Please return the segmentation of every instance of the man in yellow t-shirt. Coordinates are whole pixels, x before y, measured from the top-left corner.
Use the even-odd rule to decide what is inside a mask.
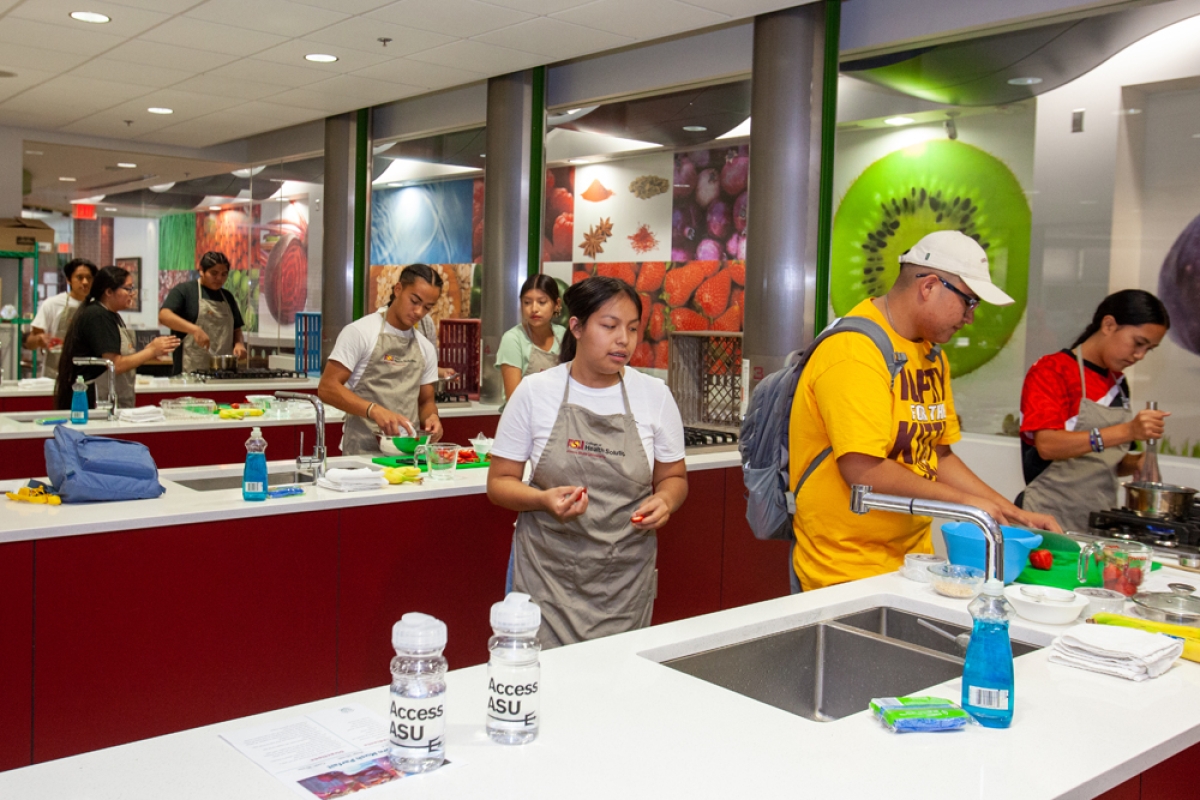
[[[990,281],[986,252],[972,239],[957,231],[938,231],[925,237],[900,258],[900,275],[886,296],[864,300],[848,314],[870,318],[887,331],[896,352],[908,358],[894,385],[877,347],[864,335],[849,333],[833,336],[819,346],[801,374],[789,424],[790,483],[794,487],[817,455],[830,446],[833,452],[814,469],[799,493],[794,521],[793,569],[804,591],[898,570],[908,552],[931,552],[930,518],[878,511],[859,516],[850,511],[850,484],[869,484],[875,492],[972,505],[991,514],[998,522],[1061,531],[1054,518],[1021,510],[986,485],[949,448],[961,435],[953,400],[948,361],[934,345],[948,342],[960,328],[972,322],[979,301],[1006,306],[1014,301]]]

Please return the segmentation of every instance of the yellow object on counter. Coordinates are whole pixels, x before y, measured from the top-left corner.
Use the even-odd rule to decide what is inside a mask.
[[[61,505],[61,498],[57,495],[46,493],[44,489],[40,487],[36,488],[24,487],[20,487],[17,492],[6,492],[5,495],[10,500],[20,502],[25,502],[37,504],[56,505]]]
[[[385,468],[383,474],[388,483],[393,485],[405,483],[420,483],[422,480],[422,474],[419,468],[410,466],[405,467]]]
[[[1097,624],[1104,624],[1138,629],[1153,633],[1160,633],[1180,638],[1184,644],[1182,658],[1196,662],[1200,662],[1200,629],[1193,627],[1148,620],[1104,612],[1094,614],[1091,621]]]
[[[264,413],[262,409],[253,408],[249,409],[221,409],[218,414],[219,418],[224,419],[228,419],[241,420],[248,416],[252,417],[263,416]]]

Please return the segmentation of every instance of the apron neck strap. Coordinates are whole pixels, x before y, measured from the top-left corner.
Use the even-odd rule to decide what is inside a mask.
[[[624,412],[627,416],[631,413],[626,389],[624,384],[623,377],[619,375],[619,382],[624,408]],[[568,363],[568,372],[567,379],[562,400],[563,405],[568,402],[570,385],[572,378],[573,361]]]
[[[1082,354],[1082,344],[1075,354],[1078,365],[1081,384],[1081,397],[1078,412],[1076,412],[1081,414],[1085,403],[1087,399],[1086,394],[1086,379]]]

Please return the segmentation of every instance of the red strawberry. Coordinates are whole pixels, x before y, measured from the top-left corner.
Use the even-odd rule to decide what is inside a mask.
[[[705,262],[690,262],[684,265],[676,267],[666,272],[664,280],[665,298],[668,305],[674,307],[680,307],[686,304],[698,286],[707,278]]]
[[[572,247],[573,233],[573,215],[569,213],[563,213],[558,216],[553,225],[553,244],[550,260],[555,261],[563,261],[570,260]]]
[[[629,363],[632,367],[651,367],[653,364],[653,351],[649,342],[642,341],[637,346]]]
[[[735,303],[729,307],[727,311],[713,321],[712,330],[737,332],[742,330],[743,320],[743,312],[740,304]]]
[[[638,275],[636,289],[640,292],[655,292],[661,289],[665,275],[666,264],[662,262],[644,262]]]
[[[649,321],[648,332],[649,338],[656,341],[663,339],[665,335],[665,313],[666,307],[660,303],[654,303]]]
[[[734,289],[731,294],[731,300],[730,298],[731,305],[738,305],[744,308],[745,307],[744,296],[744,289]]]
[[[545,174],[546,176],[546,186],[545,188],[547,195],[555,188],[556,182],[554,174],[552,170],[547,170]]]
[[[729,261],[727,269],[733,281],[741,286],[745,286],[745,266],[744,261]]]
[[[690,309],[684,308],[678,308],[671,311],[670,320],[675,331],[703,331],[709,329],[709,321],[702,315]]]
[[[637,276],[632,263],[624,262],[613,262],[609,263],[601,263],[597,264],[596,271],[597,275],[616,278],[620,279],[632,286],[636,283]]]
[[[640,293],[640,297],[642,302],[642,309],[639,330],[639,336],[645,337],[646,328],[649,322],[653,305],[650,295],[644,293]]]
[[[658,342],[654,347],[654,360],[653,367],[656,369],[668,369],[669,365],[669,345],[667,341]]]
[[[728,307],[730,298],[731,282],[728,271],[722,271],[703,282],[694,295],[698,305],[705,314],[710,317],[716,317],[722,314]]]
[[[561,187],[557,187],[551,191],[548,198],[547,207],[549,212],[548,216],[556,218],[563,213],[573,213],[574,207],[574,200],[572,195],[565,189]]]
[[[706,278],[715,274],[721,269],[721,262],[716,260],[707,260],[705,261],[695,261],[690,263],[698,265]]]
[[[572,280],[572,284],[577,283],[589,277],[591,277],[591,273],[588,271],[577,270],[573,272]]]

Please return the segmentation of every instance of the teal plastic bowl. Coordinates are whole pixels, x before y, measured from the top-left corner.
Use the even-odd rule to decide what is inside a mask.
[[[954,521],[942,524],[941,529],[945,542],[949,563],[985,570],[985,548],[983,532],[975,523]],[[1008,526],[1000,526],[1004,539],[1004,584],[1012,584],[1028,564],[1029,553],[1041,544],[1043,536],[1026,529]]]

